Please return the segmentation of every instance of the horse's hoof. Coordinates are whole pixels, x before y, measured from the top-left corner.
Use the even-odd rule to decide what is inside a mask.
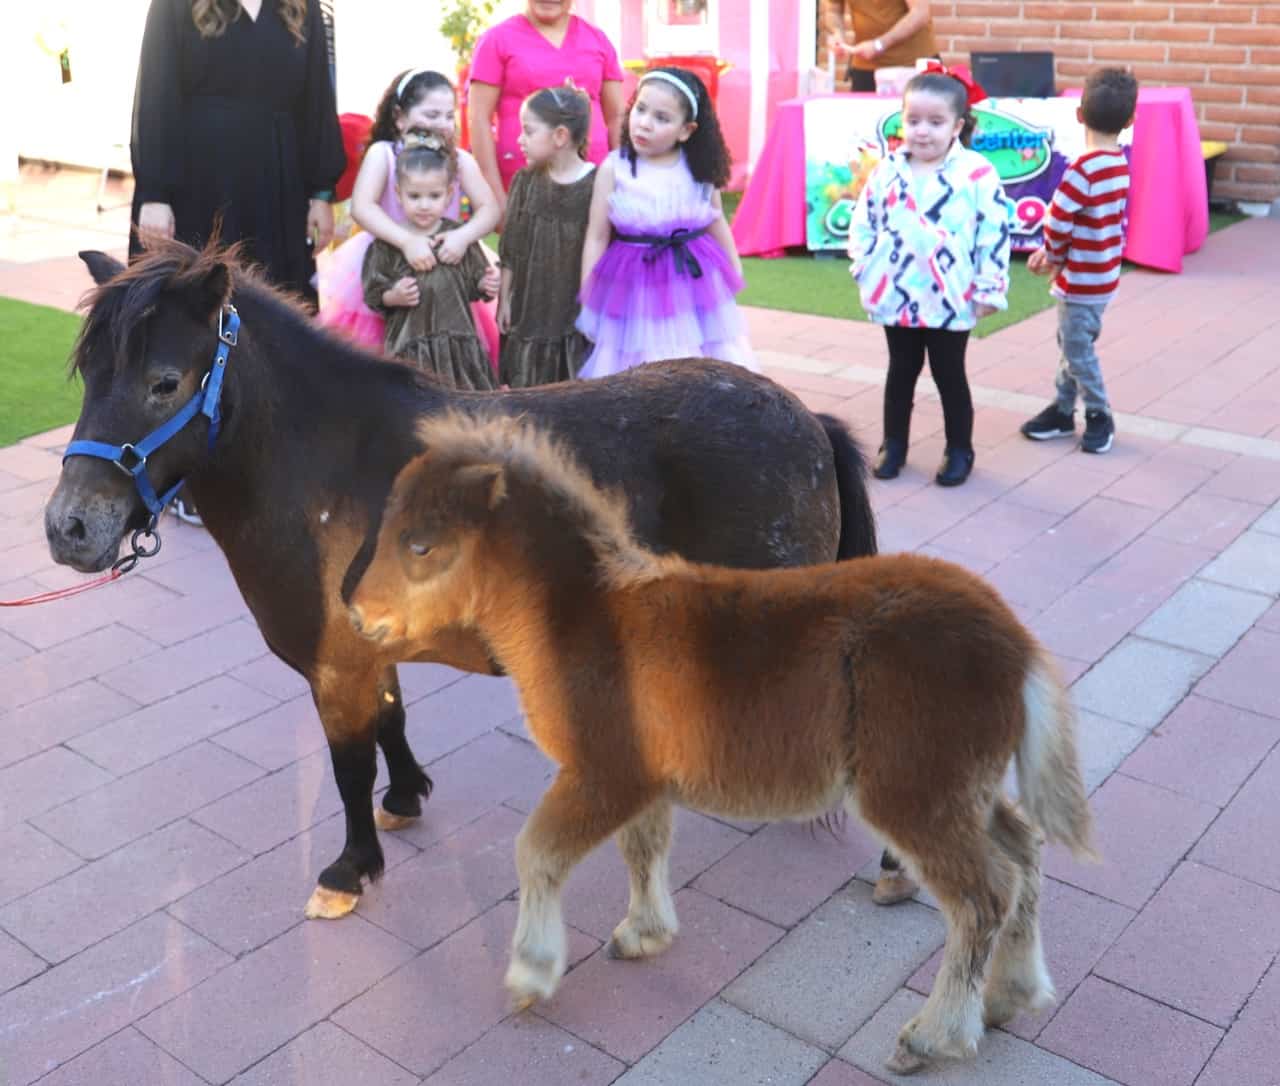
[[[309,919],[338,919],[350,913],[356,908],[360,895],[328,889],[322,886],[317,886],[306,905],[305,916]]]
[[[899,1075],[908,1075],[916,1073],[928,1066],[928,1061],[911,1049],[905,1041],[899,1039],[894,1053],[886,1062],[885,1066],[892,1073]]]
[[[884,906],[891,905],[910,899],[919,889],[918,884],[900,871],[894,872],[882,872],[873,889],[872,899],[875,904]]]
[[[668,949],[674,938],[674,933],[662,932],[640,933],[624,920],[615,930],[605,950],[606,956],[615,960],[633,960],[653,957]]]
[[[523,1011],[538,1001],[550,998],[557,985],[557,972],[554,962],[549,960],[534,962],[515,955],[511,960],[503,982],[511,996],[511,1004],[514,1011]]]
[[[419,818],[415,816],[408,816],[398,815],[388,811],[380,805],[374,810],[374,819],[377,829],[388,832],[403,830],[415,824]]]

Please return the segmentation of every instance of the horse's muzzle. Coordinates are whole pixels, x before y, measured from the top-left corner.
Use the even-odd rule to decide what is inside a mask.
[[[365,639],[378,643],[385,641],[392,630],[392,624],[388,616],[366,615],[363,608],[353,601],[348,608],[349,619],[355,632]]]
[[[99,572],[110,566],[116,559],[134,511],[131,502],[93,494],[80,497],[68,486],[64,477],[46,504],[44,515],[45,532],[51,556],[55,562],[85,573]]]

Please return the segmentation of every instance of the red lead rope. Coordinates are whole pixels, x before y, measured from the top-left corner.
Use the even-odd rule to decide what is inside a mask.
[[[81,593],[111,582],[124,575],[126,569],[113,569],[107,574],[88,582],[42,593],[22,599],[7,601],[0,600],[0,607],[20,607],[55,601]]]

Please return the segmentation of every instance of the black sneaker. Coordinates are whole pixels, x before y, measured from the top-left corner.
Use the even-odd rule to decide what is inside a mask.
[[[1085,414],[1086,425],[1081,444],[1082,450],[1087,453],[1100,454],[1108,452],[1112,446],[1115,432],[1113,417],[1107,412],[1100,410],[1087,410]]]
[[[1055,402],[1022,425],[1020,429],[1024,436],[1033,440],[1047,440],[1063,437],[1071,437],[1075,435],[1074,412],[1063,412]]]

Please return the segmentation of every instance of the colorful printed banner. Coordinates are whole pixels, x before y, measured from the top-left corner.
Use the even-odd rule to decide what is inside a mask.
[[[811,250],[845,250],[850,218],[865,181],[881,158],[901,143],[901,102],[896,100],[853,97],[815,98],[804,102],[804,132],[806,163],[806,245]],[[1014,251],[1030,251],[1040,246],[1045,210],[1068,164],[1085,151],[1085,131],[1075,116],[1079,98],[1009,98],[984,100],[975,107],[977,123],[971,146],[993,162],[1016,209],[1013,242]],[[1121,134],[1122,145],[1130,143],[1132,129]]]

